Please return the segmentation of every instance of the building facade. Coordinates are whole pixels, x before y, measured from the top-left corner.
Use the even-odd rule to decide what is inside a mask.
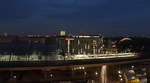
[[[81,55],[101,54],[102,51],[104,46],[103,43],[103,37],[99,35],[74,35],[72,36],[61,36],[57,37],[58,47],[58,49],[61,53],[62,51],[67,55],[79,55],[83,54]]]

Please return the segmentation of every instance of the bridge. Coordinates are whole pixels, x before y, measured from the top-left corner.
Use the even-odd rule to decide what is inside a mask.
[[[104,58],[98,59],[100,58],[96,59],[82,59],[66,60],[57,60],[49,61],[51,60],[39,61],[0,61],[0,68],[1,66],[0,70],[3,70],[5,67],[5,71],[6,70],[10,68],[10,69],[25,68],[40,68],[40,66],[42,70],[44,68],[42,67],[46,67],[53,68],[51,67],[56,67],[60,68],[58,67],[69,66],[77,66],[84,65],[84,66],[88,65],[93,66],[99,64],[97,65],[102,64],[100,65],[107,64],[105,65],[120,64],[125,63],[136,62],[149,61],[150,59],[148,58],[142,57],[144,58],[140,57],[128,57],[124,58],[108,58],[102,59]]]
[[[126,83],[127,79],[127,78],[124,74],[128,71],[132,69],[136,71],[136,74],[138,78],[147,82],[148,83],[150,82],[149,77],[150,79],[150,67],[149,69],[150,64],[150,60],[149,58],[141,57],[133,57],[135,58],[131,58],[113,59],[112,58],[106,59],[95,59],[75,60],[68,60],[48,61],[1,61],[0,64],[0,82],[3,83]]]

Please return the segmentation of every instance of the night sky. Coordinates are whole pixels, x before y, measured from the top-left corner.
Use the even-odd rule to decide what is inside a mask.
[[[65,30],[71,33],[93,33],[106,35],[111,36],[131,35],[138,36],[149,36],[150,38],[150,0],[0,0],[0,33],[5,33],[3,32],[18,34],[24,33],[31,34],[52,34],[59,30]]]

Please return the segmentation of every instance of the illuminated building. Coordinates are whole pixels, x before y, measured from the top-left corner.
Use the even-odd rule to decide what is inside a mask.
[[[84,54],[88,55],[93,54],[100,54],[102,51],[104,46],[103,43],[103,37],[99,35],[75,35],[71,36],[61,36],[57,37],[58,47],[59,47],[58,49],[63,51],[67,54],[71,55]]]
[[[61,36],[66,36],[67,35],[66,31],[60,30],[62,31],[58,32],[58,35]]]

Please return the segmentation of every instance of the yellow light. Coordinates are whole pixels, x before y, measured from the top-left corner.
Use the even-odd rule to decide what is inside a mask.
[[[122,75],[119,75],[119,77],[122,77]]]
[[[134,80],[129,80],[128,83],[140,83],[140,80],[138,79],[132,79]]]
[[[121,72],[122,71],[118,70],[118,73],[121,74]]]
[[[122,77],[120,80],[121,81],[123,81]]]
[[[86,67],[82,67],[83,71],[85,68]]]
[[[96,70],[95,75],[98,75],[98,72]]]

